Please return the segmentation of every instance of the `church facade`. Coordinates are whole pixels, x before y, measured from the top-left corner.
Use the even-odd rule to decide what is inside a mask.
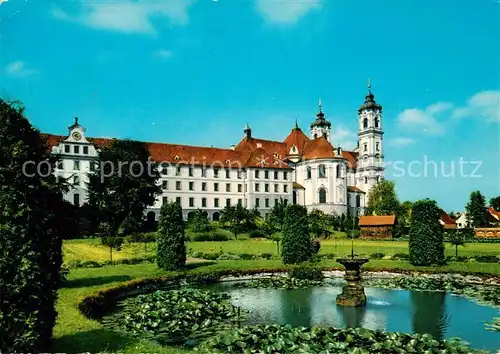
[[[212,220],[218,220],[225,206],[239,204],[249,208],[257,208],[263,216],[267,215],[272,207],[282,199],[285,203],[303,204],[309,210],[318,209],[328,214],[362,213],[367,201],[368,192],[375,184],[384,178],[382,107],[376,103],[369,86],[365,101],[357,110],[358,144],[353,151],[344,150],[331,139],[331,124],[324,115],[320,101],[319,110],[307,134],[296,124],[286,138],[282,141],[267,140],[254,137],[248,124],[244,130],[244,136],[238,144],[228,149],[160,143],[145,143],[153,160],[159,164],[162,193],[147,211],[147,218],[158,219],[162,203],[175,200],[181,204],[186,218],[197,209],[204,209]],[[71,181],[72,188],[64,197],[72,203],[82,205],[87,199],[86,185],[87,175],[95,170],[94,160],[101,149],[111,143],[113,139],[87,137],[85,128],[75,119],[74,124],[70,126],[68,136],[45,134],[53,154],[60,154],[61,160],[54,173]]]

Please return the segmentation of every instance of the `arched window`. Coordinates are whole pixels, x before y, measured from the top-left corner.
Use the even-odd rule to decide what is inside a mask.
[[[364,118],[363,123],[363,128],[368,128],[368,119],[366,118]]]
[[[317,134],[314,134],[314,139],[315,139],[319,136]]]
[[[311,173],[311,167],[307,167],[306,172],[306,177],[307,179],[311,179],[312,174]]]
[[[358,209],[361,205],[361,200],[360,195],[357,195],[356,198],[356,206]]]
[[[374,125],[376,129],[377,128],[379,127],[379,119],[377,116],[374,121]]]
[[[341,170],[341,166],[342,165],[338,164],[336,166],[336,176],[337,178],[341,178],[342,177]]]
[[[147,214],[147,221],[150,222],[154,222],[156,218],[156,216],[155,212],[151,211],[150,210]]]
[[[220,213],[218,212],[214,212],[212,216],[212,220],[215,221],[219,221],[220,217]]]
[[[324,188],[320,188],[319,191],[319,203],[323,203],[322,204],[326,203],[326,190]]]
[[[322,164],[318,166],[318,177],[321,178],[325,178],[326,176],[326,169],[325,165]]]

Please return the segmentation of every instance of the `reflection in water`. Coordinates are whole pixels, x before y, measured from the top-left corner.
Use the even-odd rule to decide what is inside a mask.
[[[364,319],[366,312],[366,306],[356,307],[349,307],[339,306],[338,310],[341,314],[343,318],[344,326],[347,328],[354,328],[363,327]]]
[[[280,294],[282,311],[282,316],[284,323],[289,324],[295,327],[302,326],[306,327],[310,326],[311,312],[311,297],[313,290],[312,286],[308,288],[299,290],[280,290]]]
[[[413,319],[412,324],[414,333],[428,333],[437,339],[443,339],[448,320],[445,309],[445,293],[437,292],[413,291],[410,295],[413,307]]]

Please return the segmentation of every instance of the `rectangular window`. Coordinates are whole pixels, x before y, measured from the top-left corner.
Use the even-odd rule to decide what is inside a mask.
[[[280,185],[276,184],[274,186],[274,192],[277,193],[279,192],[279,186]]]
[[[167,190],[168,190],[168,181],[162,181],[162,189]]]
[[[288,180],[288,172],[283,172],[283,178],[284,180]]]
[[[367,149],[367,145],[365,142],[364,146],[364,150],[366,153]]]
[[[63,161],[58,161],[57,166],[57,168],[62,170],[63,168]],[[91,165],[92,167],[92,162]]]
[[[267,197],[265,200],[265,207],[269,207],[269,200]]]
[[[65,145],[64,147],[65,149],[65,153],[69,153],[70,151],[70,146],[69,145]]]
[[[206,168],[202,168],[201,173],[202,171],[202,177],[206,177],[207,173],[207,172]]]
[[[242,179],[242,172],[243,171],[239,170],[237,172],[237,177],[238,179]]]
[[[219,184],[218,183],[214,183],[214,191],[219,191]]]
[[[231,206],[231,199],[226,199],[226,206]]]
[[[202,198],[202,207],[206,207],[207,205],[207,199],[206,198]]]
[[[230,170],[228,169],[225,170],[226,178],[230,178]]]
[[[284,193],[288,193],[288,185],[285,184],[283,187],[284,189]]]
[[[364,179],[364,183],[367,184],[368,184],[368,179],[366,176]]]
[[[202,191],[206,191],[207,189],[207,183],[206,182],[202,182]]]
[[[274,179],[277,180],[278,178],[278,171],[274,171]]]
[[[181,190],[181,181],[176,181],[176,190]]]
[[[88,154],[89,153],[89,149],[88,146],[84,146],[83,149],[83,154]]]
[[[257,170],[255,172],[255,178],[258,179],[259,177],[259,172],[261,171]]]
[[[181,168],[179,165],[176,170],[176,176],[180,176],[181,174]]]
[[[76,175],[76,176],[73,177],[73,184],[75,185],[79,185],[80,183],[80,177]]]
[[[280,202],[279,201],[276,197],[274,204],[275,205],[276,205]]]
[[[248,190],[248,185],[246,184],[245,183],[244,188],[245,192],[249,191]]]
[[[165,166],[161,168],[161,174],[166,176],[167,174],[168,176],[168,167]]]
[[[255,201],[255,205],[256,207],[260,207],[260,202],[259,198],[256,198]]]
[[[96,170],[96,163],[92,161],[89,163],[89,165],[90,171],[93,172]]]
[[[162,205],[164,205],[168,203],[168,198],[169,197],[165,196],[163,197],[162,198]]]
[[[266,183],[265,186],[265,192],[269,192],[269,184]]]
[[[376,151],[379,151],[379,144],[377,141],[376,146]]]
[[[79,161],[74,161],[74,170],[80,170],[80,165]]]
[[[79,153],[79,146],[76,146],[75,144],[74,149],[74,153],[77,154]]]
[[[218,178],[219,176],[219,170],[218,168],[214,168],[214,178]]]
[[[181,198],[182,197],[176,197],[176,203],[179,203],[177,204],[182,205]]]
[[[189,167],[189,176],[191,176],[192,178],[193,174],[193,168],[191,167]]]
[[[80,195],[77,193],[76,192],[73,196],[73,204],[76,205],[80,205]]]
[[[228,183],[226,185],[226,192],[230,192],[231,190],[231,185],[232,184]]]
[[[269,179],[269,171],[265,171],[264,173],[264,177],[265,179]]]
[[[194,199],[195,198],[191,197],[189,199],[189,207],[194,207]]]
[[[214,207],[218,208],[219,206],[219,200],[220,199],[216,198],[214,200]]]
[[[189,189],[190,191],[194,191],[194,182],[189,182]]]
[[[285,205],[289,204],[288,203],[288,199],[283,199],[284,206]]]
[[[255,185],[255,191],[258,192],[260,191],[260,186],[257,182]]]
[[[237,186],[238,192],[242,192],[242,184],[238,184],[238,188]]]
[[[242,206],[242,199],[238,199],[238,205],[241,206]]]

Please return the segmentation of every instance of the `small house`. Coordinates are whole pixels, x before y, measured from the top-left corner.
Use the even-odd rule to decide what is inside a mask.
[[[360,234],[360,238],[376,238],[391,239],[393,236],[394,227],[396,223],[396,215],[388,215],[386,216],[360,216],[359,219]]]

